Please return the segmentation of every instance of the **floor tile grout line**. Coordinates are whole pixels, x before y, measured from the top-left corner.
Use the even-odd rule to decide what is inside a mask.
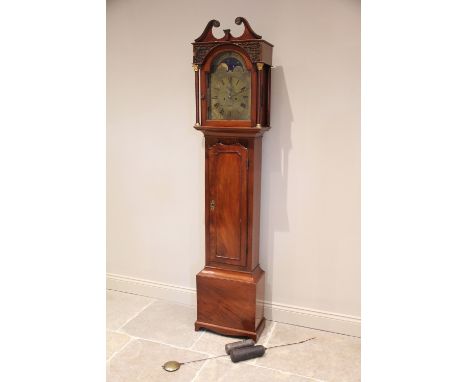
[[[327,382],[325,381],[308,376],[287,371],[279,369],[277,369],[261,365],[254,364],[256,365],[252,365],[252,366],[266,369],[282,373],[282,374],[286,374],[304,378],[310,379],[314,381],[315,382]]]
[[[276,322],[272,321],[273,323],[271,327],[266,335],[265,341],[263,344],[263,346],[267,348],[267,345],[272,335],[274,330],[276,327]],[[256,365],[258,357],[252,362],[251,363],[252,365]]]
[[[290,372],[284,370],[272,368],[260,365],[257,364],[257,360],[260,358],[256,358],[254,362],[250,363],[253,367],[254,366],[267,369],[274,371],[280,372],[286,374],[293,375],[309,379],[311,379],[316,382],[326,382],[314,378],[299,374]],[[274,323],[273,324],[271,328],[269,330],[266,337],[265,341],[263,345],[264,346],[268,349],[268,346],[267,346],[270,341],[274,331],[277,325],[277,321],[270,321]]]
[[[192,379],[191,382],[195,382],[201,372],[204,368],[208,362],[208,360],[205,360],[201,366],[197,371],[195,375]]]
[[[128,341],[118,350],[113,353],[111,357],[105,361],[110,363],[110,362],[115,356],[126,348],[134,339],[130,337]]]
[[[180,350],[190,351],[201,354],[201,355],[212,356],[212,354],[205,352],[197,350],[196,350],[186,347],[179,346],[172,344],[147,338],[135,336],[122,331],[114,331],[115,333],[124,334],[131,338],[133,340],[139,340],[146,341],[154,343],[171,347]]]
[[[117,331],[121,331],[123,328],[125,326],[131,321],[144,311],[147,308],[151,305],[157,301],[153,300],[147,304],[139,311],[128,319],[125,323],[118,328]]]
[[[273,368],[261,365],[258,365],[247,362],[249,361],[244,361],[243,364],[246,364],[252,366],[269,370],[283,374],[295,376],[308,379],[313,381],[314,382],[326,382],[325,380],[321,380],[316,378],[300,374],[295,373],[288,371],[280,369]],[[222,359],[216,361],[224,362],[228,362],[230,360],[228,359]]]
[[[178,350],[182,350],[195,352],[205,356],[212,356],[211,354],[199,351],[189,349],[189,348],[178,347],[174,345],[166,343],[156,341],[139,337],[132,336],[127,334],[129,338],[130,338],[128,342],[120,349],[118,351],[114,352],[110,358],[105,361],[110,364],[110,362],[116,355],[124,350],[128,345],[134,341],[142,340],[167,346],[172,347]],[[191,381],[194,381],[196,377],[201,370],[205,365],[207,361],[204,361],[201,367],[200,368],[197,372],[193,380]],[[116,332],[118,333],[125,334],[127,333],[122,332]]]
[[[126,294],[137,296],[144,297],[156,300],[160,300],[159,298],[151,297],[152,296],[137,293],[124,291],[118,290],[119,289],[106,288],[106,291],[111,291]]]
[[[189,349],[192,350],[193,350],[194,347],[204,335],[206,332],[207,331],[203,331],[200,335],[194,342]]]
[[[264,344],[264,345],[266,348],[272,336],[273,332],[277,325],[277,324],[274,320],[272,326],[267,334]]]
[[[106,290],[120,293],[143,297],[152,299],[159,302],[165,302],[171,304],[179,305],[189,307],[195,308],[197,304],[186,303],[173,300],[165,298],[157,297],[153,297],[147,294],[142,294],[130,292],[122,291],[123,290],[113,289],[107,288]]]

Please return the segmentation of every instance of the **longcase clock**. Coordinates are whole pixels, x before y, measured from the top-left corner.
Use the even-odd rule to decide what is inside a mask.
[[[205,227],[206,243],[205,268],[196,275],[197,292],[197,313],[196,330],[203,328],[223,334],[249,337],[255,340],[260,336],[265,324],[263,303],[265,278],[259,263],[260,186],[262,144],[262,136],[269,128],[270,104],[270,78],[273,46],[253,31],[248,22],[239,16],[234,23],[244,25],[244,33],[238,37],[232,36],[229,29],[224,30],[224,37],[217,39],[212,32],[212,28],[221,26],[217,20],[211,20],[193,44],[193,66],[195,74],[196,121],[195,128],[203,132],[205,139]]]

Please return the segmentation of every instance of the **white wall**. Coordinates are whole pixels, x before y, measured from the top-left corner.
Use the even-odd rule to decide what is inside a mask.
[[[204,262],[204,158],[203,135],[194,129],[194,92],[191,43],[202,31],[209,19],[216,18],[222,23],[216,35],[222,36],[222,28],[230,28],[235,36],[244,28],[233,23],[236,16],[246,17],[255,31],[274,44],[273,62],[271,131],[265,134],[263,149],[261,229],[261,265],[267,274],[266,299],[270,302],[303,308],[302,313],[313,312],[341,319],[360,317],[360,2],[353,0],[262,1],[241,0],[228,2],[209,0],[188,1],[110,0],[108,4],[108,147],[108,246],[107,269],[110,274],[191,288],[195,288],[195,274],[202,269]]]

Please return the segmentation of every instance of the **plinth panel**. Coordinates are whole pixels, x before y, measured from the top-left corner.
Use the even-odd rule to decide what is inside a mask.
[[[257,267],[253,273],[248,273],[211,268],[207,267],[197,275],[197,320],[195,324],[195,329],[205,328],[221,334],[248,337],[257,340],[264,326],[264,310],[263,306],[264,292],[264,271]]]

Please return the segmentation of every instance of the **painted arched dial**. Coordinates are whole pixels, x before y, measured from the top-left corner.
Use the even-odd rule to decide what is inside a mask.
[[[208,120],[249,120],[251,117],[251,72],[247,69],[244,61],[239,53],[232,51],[228,51],[219,54],[213,61],[208,74]]]

